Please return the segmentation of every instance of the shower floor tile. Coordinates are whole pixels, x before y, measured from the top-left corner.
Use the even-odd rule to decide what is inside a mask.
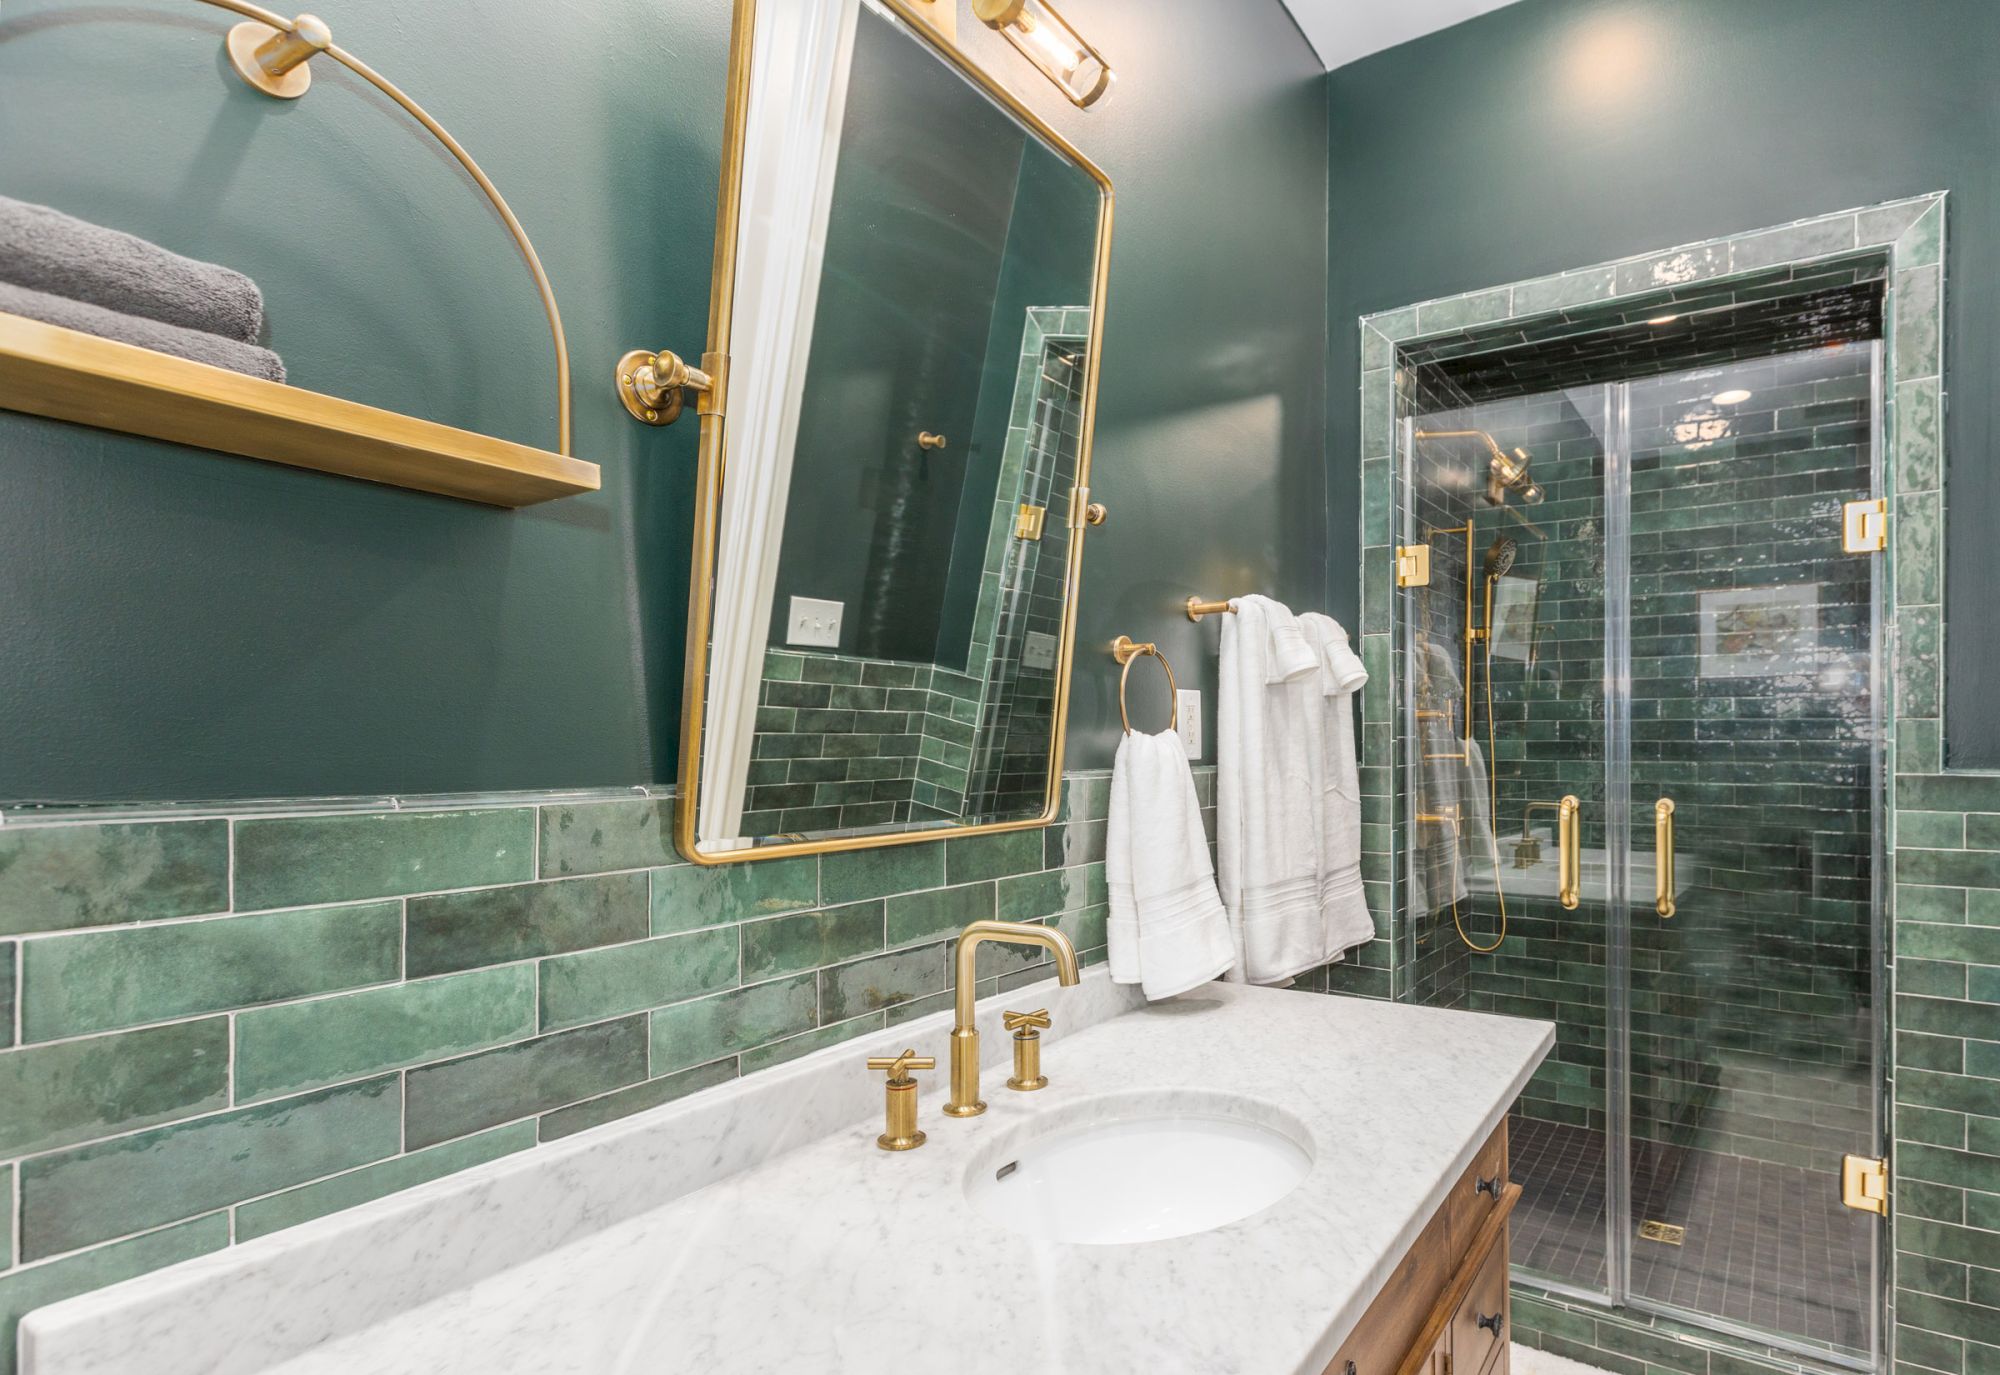
[[[1679,1151],[1678,1169],[1664,1168],[1668,1154],[1650,1143],[1634,1142],[1633,1225],[1656,1220],[1686,1228],[1682,1245],[1634,1239],[1631,1288],[1637,1296],[1856,1354],[1865,1351],[1871,1241],[1868,1218],[1841,1205],[1837,1181],[1821,1173],[1700,1150]],[[1510,1119],[1513,1180],[1524,1187],[1513,1225],[1512,1262],[1525,1269],[1590,1290],[1606,1286],[1604,1169],[1605,1137],[1595,1130],[1514,1116]]]

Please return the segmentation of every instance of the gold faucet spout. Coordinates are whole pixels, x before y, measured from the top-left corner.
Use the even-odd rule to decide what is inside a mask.
[[[955,1019],[951,1039],[951,1094],[943,1112],[954,1117],[970,1117],[984,1112],[987,1106],[980,1098],[979,1034],[976,1025],[976,952],[979,945],[989,942],[1036,946],[1049,950],[1055,959],[1059,984],[1073,987],[1079,980],[1077,956],[1072,942],[1063,932],[1050,926],[983,920],[970,924],[960,933],[955,959]]]

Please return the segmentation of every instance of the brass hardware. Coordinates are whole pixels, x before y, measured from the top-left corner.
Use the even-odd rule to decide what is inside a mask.
[[[1123,666],[1119,684],[1119,699],[1121,722],[1127,735],[1133,734],[1127,707],[1127,685],[1132,665],[1140,656],[1151,656],[1159,662],[1167,677],[1170,696],[1170,720],[1167,728],[1170,732],[1178,728],[1178,688],[1171,666],[1155,644],[1134,642],[1128,636],[1121,634],[1112,642],[1111,651],[1114,658]]]
[[[1842,1201],[1846,1207],[1885,1216],[1889,1213],[1887,1160],[1848,1154],[1843,1157],[1842,1178]]]
[[[506,507],[520,507],[600,488],[598,465],[531,447],[224,370],[0,312],[0,408],[84,423],[210,450]]]
[[[1084,511],[1085,523],[1091,526],[1103,526],[1108,519],[1108,507],[1102,503],[1093,502],[1086,505]]]
[[[1514,867],[1520,869],[1532,868],[1541,862],[1542,854],[1539,838],[1524,830],[1522,839],[1516,843]]]
[[[699,866],[714,866],[932,842],[942,834],[965,837],[1045,828],[1055,820],[1060,807],[1084,541],[1070,541],[1048,763],[1038,814],[1012,820],[890,833],[844,835],[718,851],[704,850],[697,840],[697,806],[703,779],[701,753],[708,698],[708,650],[715,619],[714,599],[729,426],[722,412],[732,350],[756,27],[759,0],[732,0],[730,36],[704,370],[715,379],[716,389],[703,395],[690,553],[690,585],[673,842],[683,856]],[[938,30],[925,23],[915,0],[877,0],[966,80],[1039,137],[1043,145],[1082,171],[1100,191],[1089,302],[1089,335],[1084,354],[1083,406],[1070,525],[1083,525],[1094,450],[1094,431],[1115,209],[1112,180],[1068,139]]]
[[[1013,1032],[1014,1074],[1007,1081],[1007,1087],[1017,1091],[1035,1091],[1046,1087],[1048,1081],[1040,1069],[1040,1030],[1050,1028],[1051,1020],[1046,1008],[1031,1012],[1007,1012],[1003,1014],[1003,1027]]]
[[[321,51],[378,89],[426,129],[473,179],[503,221],[536,285],[553,340],[558,386],[558,452],[567,458],[571,452],[571,389],[567,344],[551,284],[525,232],[498,189],[469,154],[429,113],[400,89],[350,53],[332,43],[329,28],[314,16],[304,14],[290,21],[247,0],[201,0],[254,22],[235,26],[225,40],[225,51],[235,71],[254,88],[279,98],[296,99],[310,86],[309,59]]]
[[[987,1106],[980,1098],[979,1034],[975,1016],[976,952],[979,945],[988,942],[1035,945],[1050,951],[1054,957],[1060,986],[1074,986],[1079,980],[1076,952],[1068,936],[1054,927],[980,919],[966,926],[959,935],[954,960],[954,1026],[951,1036],[951,1092],[943,1111],[952,1117],[971,1117],[983,1113]]]
[[[1685,1226],[1655,1220],[1648,1220],[1643,1222],[1638,1231],[1638,1238],[1675,1246],[1683,1245],[1685,1237]]]
[[[1655,832],[1656,910],[1662,919],[1676,916],[1675,883],[1674,801],[1662,797],[1655,803]]]
[[[1509,492],[1517,494],[1526,505],[1540,504],[1545,498],[1545,493],[1529,476],[1532,458],[1525,450],[1517,447],[1510,454],[1502,449],[1490,432],[1469,429],[1442,432],[1417,430],[1412,437],[1423,442],[1465,438],[1479,439],[1489,453],[1485,499],[1492,506],[1504,506]]]
[[[1843,551],[1849,553],[1867,553],[1880,551],[1886,547],[1888,526],[1887,502],[1883,497],[1868,500],[1848,502],[1843,506]]]
[[[1015,539],[1025,541],[1037,541],[1042,537],[1047,508],[1026,503],[1021,503],[1018,508],[1014,531]]]
[[[1462,814],[1458,806],[1454,805],[1437,812],[1419,810],[1414,818],[1418,824],[1445,827],[1450,827],[1455,831],[1462,823]]]
[[[1431,551],[1428,545],[1398,546],[1395,556],[1395,571],[1396,583],[1399,588],[1427,586],[1430,580]]]
[[[1427,753],[1422,756],[1424,761],[1439,761],[1464,762],[1468,757],[1463,751],[1455,753]]]
[[[1088,108],[1106,93],[1115,75],[1101,56],[1047,0],[972,0],[973,14],[989,27],[1000,31],[1023,56],[1049,79],[1079,108]]]
[[[885,1131],[876,1138],[878,1147],[886,1151],[907,1151],[923,1145],[928,1137],[918,1126],[918,1084],[908,1071],[935,1069],[935,1057],[918,1057],[911,1048],[894,1057],[870,1057],[866,1063],[870,1071],[887,1071],[885,1106]]]
[[[616,370],[618,394],[628,412],[642,423],[657,426],[672,424],[682,413],[685,392],[690,390],[704,395],[716,389],[715,379],[708,372],[691,366],[671,351],[633,350],[618,359]]]
[[[305,94],[311,84],[310,59],[331,47],[331,34],[326,24],[314,15],[299,14],[288,30],[248,20],[231,27],[224,45],[233,68],[244,81],[265,94],[284,99],[295,99]]]
[[[1235,609],[1228,600],[1207,601],[1195,596],[1186,598],[1185,607],[1189,621],[1198,622],[1208,615],[1235,614]]]
[[[1579,819],[1580,801],[1573,795],[1565,795],[1558,807],[1559,854],[1559,902],[1565,910],[1575,910],[1580,904],[1580,828]]]
[[[1068,521],[1069,529],[1080,529],[1086,526],[1101,526],[1108,520],[1108,507],[1090,500],[1090,488],[1086,485],[1080,485],[1072,489]]]
[[[920,448],[926,451],[942,451],[948,447],[948,439],[943,435],[928,431],[921,431],[918,436],[917,441]]]

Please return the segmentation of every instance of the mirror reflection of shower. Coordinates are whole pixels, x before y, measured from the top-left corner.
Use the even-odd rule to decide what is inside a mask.
[[[1496,829],[1498,742],[1493,664],[1495,648],[1495,589],[1515,568],[1522,549],[1518,538],[1495,532],[1479,554],[1479,516],[1470,511],[1462,524],[1424,527],[1425,543],[1442,537],[1463,536],[1462,619],[1455,656],[1436,638],[1435,613],[1448,583],[1420,595],[1417,721],[1422,735],[1418,820],[1432,831],[1434,863],[1420,865],[1421,899],[1431,912],[1448,906],[1458,938],[1474,953],[1492,953],[1506,940],[1509,917]],[[1546,493],[1532,475],[1533,457],[1524,447],[1505,448],[1488,430],[1415,430],[1413,438],[1428,449],[1440,487],[1478,496],[1538,540],[1546,538],[1541,528],[1516,508],[1543,504]],[[1485,942],[1468,932],[1463,907],[1471,893],[1467,869],[1483,870],[1481,888],[1490,888],[1497,906],[1497,928]],[[1482,739],[1474,716],[1483,694],[1486,726]],[[1468,448],[1474,454],[1469,464],[1460,455]]]

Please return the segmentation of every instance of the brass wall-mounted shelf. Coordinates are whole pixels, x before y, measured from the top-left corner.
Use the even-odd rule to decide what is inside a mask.
[[[600,488],[600,468],[588,462],[6,314],[0,312],[0,407],[278,463],[507,507],[519,507]]]

